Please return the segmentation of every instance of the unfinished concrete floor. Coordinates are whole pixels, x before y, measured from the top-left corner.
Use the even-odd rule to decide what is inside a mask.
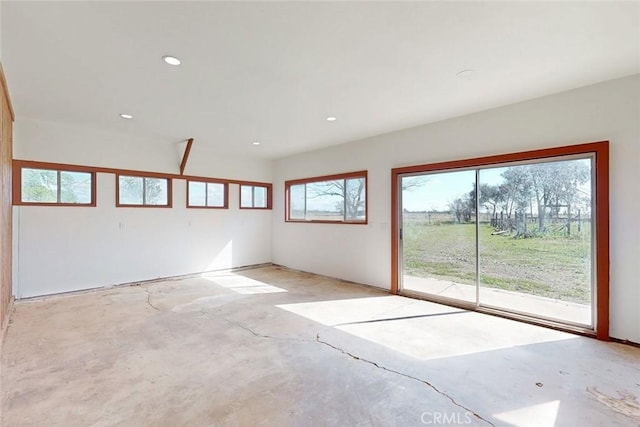
[[[272,266],[198,278],[111,289],[16,304],[1,353],[2,426],[315,426],[517,425],[522,426],[632,426],[640,424],[640,348],[603,342],[432,303],[390,295],[373,289]]]

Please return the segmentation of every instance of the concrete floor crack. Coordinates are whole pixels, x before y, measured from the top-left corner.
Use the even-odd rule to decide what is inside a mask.
[[[226,318],[221,318],[226,322],[250,333],[255,337],[275,340],[292,341],[309,342],[313,342],[313,340],[301,338],[287,337],[278,337],[259,333],[248,327],[238,322],[232,321]]]
[[[377,363],[357,356],[339,347],[333,345],[321,339],[318,333],[315,338],[317,342],[333,349],[356,360],[372,365],[379,369],[417,381],[424,384],[453,403],[456,406],[466,411],[474,416],[478,419],[494,427],[495,427],[495,424],[483,417],[481,415],[456,401],[452,396],[440,390],[435,386],[427,381],[410,375],[405,373],[388,368]]]
[[[151,303],[151,293],[148,288],[145,288],[145,290],[147,294],[147,304],[155,310],[158,311],[160,311],[160,309]]]

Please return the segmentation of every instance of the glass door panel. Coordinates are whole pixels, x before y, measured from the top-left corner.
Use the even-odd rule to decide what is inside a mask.
[[[471,170],[402,176],[400,181],[401,189],[400,207],[401,211],[400,247],[401,261],[401,290],[408,292],[427,294],[432,297],[462,301],[476,304],[477,299],[476,276],[476,170]]]
[[[592,158],[535,163],[479,170],[479,301],[480,305],[588,326],[592,326],[593,276],[592,266],[593,252],[593,229],[591,220],[594,205],[592,195]]]

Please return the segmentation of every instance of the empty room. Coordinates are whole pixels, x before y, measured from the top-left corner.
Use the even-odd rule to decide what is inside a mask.
[[[0,425],[5,426],[555,426],[640,426],[640,95],[640,1],[502,2],[39,1],[0,0],[0,327]]]

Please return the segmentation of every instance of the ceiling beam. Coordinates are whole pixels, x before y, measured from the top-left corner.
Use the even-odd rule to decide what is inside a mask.
[[[191,149],[193,142],[193,138],[189,138],[187,142],[187,144],[185,150],[180,166],[180,175],[183,175],[188,159]]]

